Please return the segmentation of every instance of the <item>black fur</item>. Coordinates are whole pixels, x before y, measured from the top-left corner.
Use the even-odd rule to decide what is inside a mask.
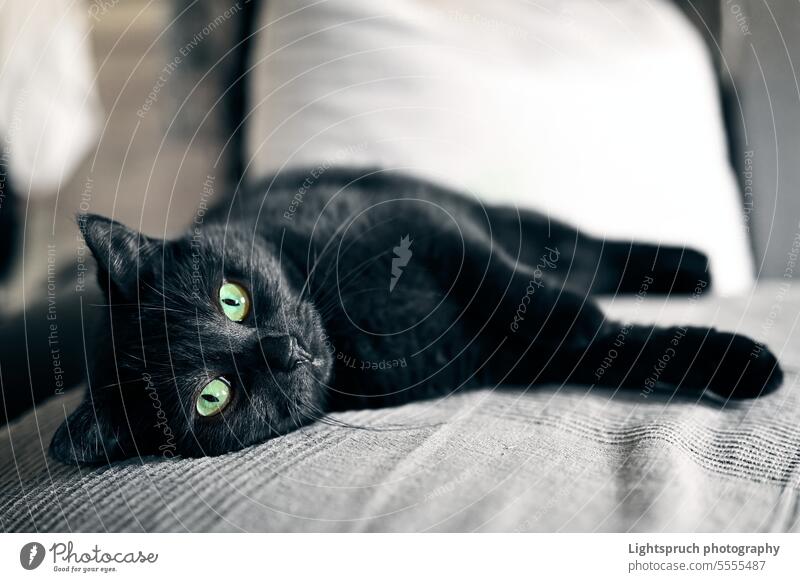
[[[239,449],[326,417],[330,411],[358,407],[387,406],[482,385],[574,382],[646,390],[658,386],[685,389],[710,389],[724,398],[753,398],[778,386],[782,376],[774,355],[749,339],[709,329],[629,326],[607,320],[590,295],[601,293],[701,293],[710,285],[705,257],[691,250],[598,240],[532,212],[481,205],[477,200],[395,172],[323,168],[286,172],[226,200],[198,219],[182,239],[167,241],[146,238],[120,224],[97,216],[84,217],[85,238],[99,265],[98,279],[105,299],[96,309],[97,330],[91,339],[88,398],[55,435],[50,450],[62,462],[96,463],[149,454],[213,455]],[[223,375],[233,384],[233,402],[216,417],[200,417],[193,408],[199,388],[212,377]],[[217,292],[223,279],[237,281],[249,290],[254,306],[244,322],[230,322],[217,307]],[[292,368],[285,366],[288,336],[294,337],[314,361]]]
[[[18,244],[21,234],[20,221],[17,198],[12,190],[10,177],[8,173],[6,154],[0,151],[0,281],[5,280],[14,267]]]

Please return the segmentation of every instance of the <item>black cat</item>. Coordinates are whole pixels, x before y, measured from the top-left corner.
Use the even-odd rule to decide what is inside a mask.
[[[183,239],[166,241],[149,238],[99,215],[80,218],[85,239],[99,266],[98,280],[105,300],[92,309],[99,320],[90,341],[87,397],[52,438],[51,453],[64,462],[96,463],[149,454],[215,455],[242,448],[318,420],[334,422],[327,414],[334,410],[393,405],[478,386],[576,383],[649,390],[658,385],[684,390],[706,388],[725,398],[751,398],[778,387],[783,376],[774,355],[748,338],[704,328],[663,328],[627,325],[607,320],[590,295],[624,293],[700,293],[710,285],[706,258],[691,250],[598,240],[533,212],[479,204],[478,200],[393,171],[322,168],[284,172],[249,190],[238,193],[199,216]]]

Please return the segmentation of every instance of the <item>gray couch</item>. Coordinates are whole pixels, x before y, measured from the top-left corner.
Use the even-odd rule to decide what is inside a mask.
[[[746,333],[763,340],[780,356],[787,377],[781,390],[763,399],[739,403],[672,397],[668,394],[619,393],[576,386],[547,386],[524,389],[481,390],[390,409],[339,414],[340,419],[372,429],[363,430],[317,425],[233,454],[205,459],[136,459],[106,467],[81,470],[56,463],[44,452],[54,431],[80,397],[76,391],[50,401],[0,431],[0,526],[5,531],[690,531],[800,531],[800,386],[800,334],[797,330],[800,294],[789,286],[767,285],[742,298],[701,300],[693,306],[683,299],[616,300],[608,307],[613,315],[629,320],[697,323]]]

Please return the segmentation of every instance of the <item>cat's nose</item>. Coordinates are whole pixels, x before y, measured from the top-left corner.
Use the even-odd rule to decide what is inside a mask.
[[[268,335],[261,338],[259,341],[261,352],[270,368],[282,371],[289,371],[293,369],[301,363],[308,360],[308,354],[300,346],[296,338],[291,335]]]

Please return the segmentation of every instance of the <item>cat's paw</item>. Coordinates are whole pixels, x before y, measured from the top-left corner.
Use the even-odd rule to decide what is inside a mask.
[[[767,347],[744,336],[728,334],[718,334],[715,340],[720,349],[725,351],[717,358],[708,358],[709,366],[713,366],[713,370],[709,370],[713,375],[708,384],[708,389],[725,398],[755,398],[769,393],[781,386],[783,374],[777,359]],[[701,353],[700,357],[706,357]]]

